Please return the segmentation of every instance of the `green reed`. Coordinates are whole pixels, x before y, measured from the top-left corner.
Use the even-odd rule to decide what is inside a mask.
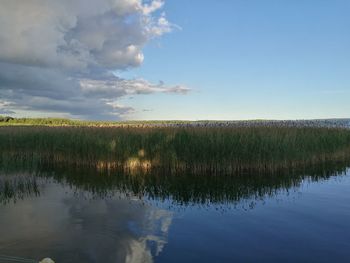
[[[147,170],[161,169],[171,171],[188,171],[201,173],[205,171],[218,172],[226,172],[243,171],[247,169],[270,170],[286,167],[293,167],[332,160],[348,159],[350,146],[350,131],[346,129],[282,127],[181,127],[164,128],[148,127],[144,128],[128,127],[81,127],[9,126],[0,128],[0,166],[12,160],[21,161],[63,163],[78,166],[91,166],[101,169],[113,169],[126,168],[132,170],[138,168]]]

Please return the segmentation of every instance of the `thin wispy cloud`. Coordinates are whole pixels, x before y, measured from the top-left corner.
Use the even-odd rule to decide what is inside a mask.
[[[0,14],[0,108],[2,112],[12,113],[18,110],[62,113],[85,118],[111,118],[124,115],[128,112],[133,112],[129,106],[121,107],[117,101],[122,97],[128,95],[163,93],[185,94],[190,90],[182,85],[168,86],[161,82],[155,84],[143,79],[125,79],[114,76],[111,72],[117,70],[124,70],[140,66],[144,59],[142,49],[149,41],[172,31],[176,26],[167,20],[166,15],[160,11],[165,3],[161,0],[156,0],[144,2],[140,0],[60,0],[0,0],[1,5]]]

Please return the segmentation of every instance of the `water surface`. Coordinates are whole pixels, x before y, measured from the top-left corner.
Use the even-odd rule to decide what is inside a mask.
[[[350,172],[344,163],[306,171],[293,171],[272,175],[246,174],[231,176],[194,175],[106,174],[88,171],[44,167],[40,171],[26,168],[2,170],[0,177],[0,255],[7,255],[38,259],[48,256],[59,262],[350,262]]]

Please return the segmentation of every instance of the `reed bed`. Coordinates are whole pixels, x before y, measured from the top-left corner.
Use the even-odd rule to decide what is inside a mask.
[[[126,170],[133,174],[141,171],[148,172],[158,170],[169,172],[213,173],[239,173],[250,170],[265,171],[273,171],[281,169],[305,166],[336,160],[344,160],[349,159],[350,139],[350,130],[333,128],[285,127],[174,127],[146,127],[141,129],[136,127],[84,127],[8,126],[0,128],[0,167],[11,161],[39,163],[53,163],[69,165],[77,167],[93,167],[98,170]]]

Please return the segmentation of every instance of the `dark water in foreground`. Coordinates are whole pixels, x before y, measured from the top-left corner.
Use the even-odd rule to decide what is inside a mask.
[[[0,255],[7,255],[38,259],[49,256],[57,262],[212,262],[350,262],[350,170],[340,166],[309,172],[272,175],[212,176],[157,176],[133,174],[129,175],[91,174],[84,172],[59,170],[42,172],[16,171],[2,171],[0,177]]]

